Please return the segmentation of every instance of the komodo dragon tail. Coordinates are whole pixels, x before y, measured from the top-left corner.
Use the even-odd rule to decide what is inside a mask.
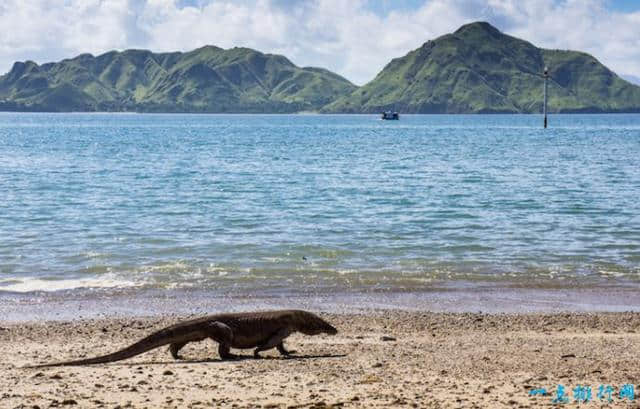
[[[172,343],[172,333],[171,329],[165,328],[154,333],[129,346],[111,354],[91,358],[54,363],[29,366],[26,368],[34,368],[85,365],[108,363],[123,360],[143,353],[161,346]]]

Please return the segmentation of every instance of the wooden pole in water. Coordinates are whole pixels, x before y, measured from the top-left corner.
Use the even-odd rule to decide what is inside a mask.
[[[544,100],[543,105],[544,125],[545,130],[547,127],[547,81],[549,76],[548,73],[548,69],[545,65],[544,70]]]

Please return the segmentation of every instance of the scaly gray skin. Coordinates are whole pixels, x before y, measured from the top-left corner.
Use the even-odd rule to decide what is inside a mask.
[[[283,340],[296,331],[308,335],[317,335],[323,333],[333,335],[337,333],[337,329],[313,313],[300,310],[281,310],[273,311],[219,314],[182,322],[160,330],[125,348],[116,352],[99,357],[33,366],[38,368],[43,367],[87,365],[114,362],[129,358],[168,344],[171,355],[176,359],[181,359],[177,352],[189,342],[199,341],[209,338],[219,343],[219,354],[222,360],[238,358],[230,352],[230,348],[246,349],[255,347],[254,356],[259,358],[259,352],[275,348],[283,355],[288,355],[294,351],[289,352],[284,348]]]

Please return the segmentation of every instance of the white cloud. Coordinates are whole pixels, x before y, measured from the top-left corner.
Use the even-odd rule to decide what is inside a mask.
[[[385,15],[376,14],[365,0],[134,0],[0,0],[0,72],[6,72],[15,60],[32,59],[40,63],[74,56],[84,52],[97,54],[114,49],[147,48],[157,51],[191,50],[207,43],[223,47],[243,46],[285,55],[298,65],[312,65],[328,68],[360,84],[372,79],[390,59],[401,56],[428,40],[456,29],[462,24],[476,20],[487,20],[506,32],[543,47],[582,50],[590,53],[618,73],[640,76],[640,12],[623,14],[612,11],[607,0],[427,0],[418,10],[396,9]]]
[[[524,38],[538,46],[548,48],[580,50],[592,54],[603,63],[618,73],[636,75],[640,74],[640,12],[623,14],[606,9],[608,2],[600,0],[569,0],[562,2],[553,2],[549,0],[526,2],[515,0],[493,0],[494,9],[504,13],[508,20],[506,31],[515,36]]]

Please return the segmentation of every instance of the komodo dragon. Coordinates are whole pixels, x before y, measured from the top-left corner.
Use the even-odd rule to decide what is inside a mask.
[[[113,362],[126,359],[135,356],[164,345],[170,344],[169,350],[174,359],[181,359],[177,352],[189,342],[199,341],[209,338],[219,343],[218,352],[222,360],[238,358],[230,352],[230,348],[246,349],[255,347],[254,356],[259,358],[259,352],[275,348],[283,355],[288,355],[295,351],[288,352],[283,345],[283,340],[294,332],[300,332],[307,335],[317,335],[323,333],[333,335],[337,333],[337,329],[321,318],[310,312],[299,310],[279,310],[275,311],[232,313],[207,316],[179,323],[160,330],[125,348],[113,353],[98,357],[55,363],[38,365],[33,367],[42,367],[87,365]]]

